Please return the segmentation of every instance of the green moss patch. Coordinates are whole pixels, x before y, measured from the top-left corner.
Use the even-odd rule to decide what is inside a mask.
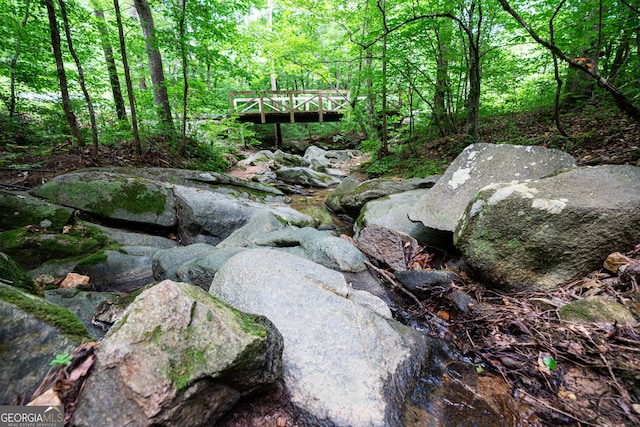
[[[601,322],[625,324],[637,324],[636,320],[629,310],[623,305],[617,302],[595,297],[594,299],[584,299],[575,301],[565,305],[559,309],[559,315],[562,320],[568,321]]]
[[[33,281],[21,267],[12,259],[6,254],[0,252],[0,278],[2,283],[8,284],[29,293],[42,297],[44,296],[43,290],[33,282]]]
[[[134,214],[141,214],[150,213],[158,215],[163,214],[167,200],[167,194],[155,184],[150,181],[139,178],[130,178],[106,175],[99,179],[89,178],[83,175],[72,181],[51,181],[36,189],[37,194],[48,199],[70,206],[85,210],[100,216],[109,217],[118,211],[128,212]]]
[[[31,295],[11,287],[0,283],[0,299],[6,302],[14,305],[37,318],[43,322],[59,329],[67,335],[71,339],[77,342],[93,340],[83,323],[72,313],[66,309],[55,305],[42,298]]]
[[[22,267],[27,269],[32,268],[49,260],[56,259],[56,260],[84,256],[106,248],[109,242],[108,238],[97,227],[83,226],[73,226],[66,234],[60,233],[52,233],[30,227],[25,227],[0,233],[0,249],[15,259],[19,260]]]

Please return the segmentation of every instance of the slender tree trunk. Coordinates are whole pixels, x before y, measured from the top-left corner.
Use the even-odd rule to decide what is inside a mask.
[[[122,19],[118,0],[114,0],[114,9],[115,9],[119,38],[120,48],[123,65],[130,109],[132,122],[132,127],[134,139],[133,146],[136,154],[140,155],[142,151],[137,121],[137,117],[133,87],[126,51],[126,47],[122,22]]]
[[[141,22],[149,64],[150,73],[153,86],[154,96],[154,101],[156,105],[159,119],[167,135],[172,139],[175,135],[175,128],[173,122],[164,73],[162,60],[160,52],[152,14],[151,10],[146,0],[134,0],[134,4],[139,18]]]
[[[568,136],[561,124],[559,115],[560,105],[560,98],[563,82],[560,76],[558,64],[558,59],[556,54],[552,54],[553,58],[554,70],[554,76],[557,83],[555,95],[554,100],[554,121],[558,130],[561,135],[566,137]],[[551,43],[555,43],[554,25],[553,22],[555,18],[565,2],[565,0],[562,0],[560,4],[556,8],[555,12],[549,21],[550,37]]]
[[[119,120],[126,120],[126,113],[125,102],[123,97],[117,69],[114,58],[113,51],[109,38],[109,34],[104,13],[101,9],[97,1],[93,0],[92,5],[96,19],[98,29],[100,33],[102,47],[108,72],[111,89],[114,100],[117,116]]]
[[[64,0],[57,0],[60,7],[67,43],[69,51],[73,58],[78,71],[79,82],[86,101],[89,113],[91,128],[94,155],[98,152],[98,134],[95,113],[93,105],[85,83],[84,73],[81,64],[73,46]]]
[[[181,7],[179,23],[179,37],[181,61],[183,80],[182,115],[181,138],[181,142],[180,146],[182,150],[186,147],[187,133],[186,134],[187,124],[188,91],[189,90],[187,60],[187,49],[185,37],[186,1],[188,0],[181,0]]]
[[[62,56],[60,35],[58,29],[53,0],[44,0],[47,10],[53,51],[57,69],[57,74],[60,86],[62,105],[68,125],[73,136],[77,142],[78,146],[83,147],[85,143],[77,124],[77,120],[72,107],[69,96],[67,79]]]
[[[479,111],[481,84],[480,49],[480,31],[483,17],[480,3],[472,2],[469,14],[469,26],[463,26],[463,29],[467,35],[469,46],[469,91],[467,101],[467,135],[471,141],[475,142],[478,138]],[[476,4],[478,8],[478,19],[475,34],[471,27],[474,17],[475,8]]]
[[[22,37],[22,33],[26,26],[29,16],[30,0],[27,0],[25,7],[25,11],[24,15],[18,35],[16,45],[15,52],[12,58],[10,67],[11,71],[10,82],[9,114],[11,118],[15,117],[16,109],[16,97],[15,93],[17,65],[20,52],[21,52]]]

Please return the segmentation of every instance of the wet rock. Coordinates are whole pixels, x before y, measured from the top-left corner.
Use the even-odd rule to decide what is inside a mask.
[[[434,287],[439,287],[444,288],[449,286],[453,283],[460,282],[459,276],[451,272],[443,270],[409,270],[407,271],[398,271],[394,273],[396,278],[404,287],[415,295],[420,299],[424,299],[431,295]]]

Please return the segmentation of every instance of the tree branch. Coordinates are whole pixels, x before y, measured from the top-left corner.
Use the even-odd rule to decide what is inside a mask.
[[[592,64],[586,61],[581,61],[577,58],[570,57],[553,43],[546,40],[539,36],[515,10],[508,4],[507,0],[498,0],[504,10],[512,16],[529,34],[535,41],[566,62],[571,67],[582,71],[596,80],[598,84],[611,94],[618,108],[634,120],[640,123],[640,109],[632,104],[629,99],[606,79],[599,74],[594,68]]]

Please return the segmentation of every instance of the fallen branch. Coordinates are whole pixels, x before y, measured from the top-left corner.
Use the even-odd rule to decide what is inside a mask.
[[[402,292],[408,296],[416,302],[421,309],[423,309],[423,306],[420,300],[412,293],[406,289],[400,284],[396,281],[384,270],[376,267],[368,261],[365,261],[365,265],[372,269],[381,276],[389,283],[395,288]]]

